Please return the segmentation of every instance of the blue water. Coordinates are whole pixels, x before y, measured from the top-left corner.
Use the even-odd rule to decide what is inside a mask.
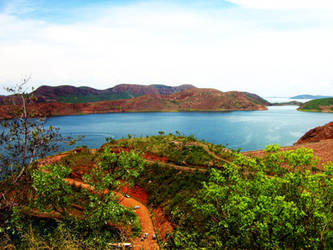
[[[291,145],[297,141],[302,135],[310,129],[327,123],[333,120],[333,113],[320,113],[300,112],[296,110],[296,106],[285,106],[283,107],[271,107],[266,111],[246,111],[224,112],[192,112],[170,113],[122,113],[94,114],[78,116],[73,116],[53,117],[49,119],[48,123],[60,128],[60,131],[64,136],[73,135],[71,136],[82,135],[86,136],[79,144],[94,148],[100,147],[105,141],[105,137],[112,137],[116,139],[125,137],[129,134],[137,136],[156,135],[160,131],[167,133],[174,133],[178,131],[186,135],[194,135],[200,139],[204,139],[209,142],[226,145],[230,148],[235,149],[241,148],[242,151],[262,149],[269,144],[279,144],[283,146]]]

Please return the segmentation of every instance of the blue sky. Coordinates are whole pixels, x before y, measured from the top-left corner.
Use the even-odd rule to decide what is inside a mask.
[[[0,0],[0,85],[5,86],[17,83],[25,76],[31,76],[30,84],[37,87],[43,84],[54,85],[69,84],[77,86],[86,85],[101,89],[108,88],[121,83],[152,84],[193,84],[199,87],[215,88],[223,91],[236,90],[253,92],[265,96],[287,96],[304,93],[323,94],[333,95],[333,72],[330,65],[333,60],[333,3],[329,0],[213,0],[209,1],[197,0],[142,1],[128,0],[65,0]]]
[[[104,9],[113,8],[121,6],[126,6],[144,3],[148,3],[152,5],[176,5],[183,8],[200,9],[213,9],[235,7],[236,5],[230,2],[221,0],[212,0],[208,1],[196,0],[168,0],[164,1],[154,0],[149,1],[135,0],[57,0],[3,0],[0,3],[0,11],[7,11],[12,13],[10,14],[23,18],[34,18],[47,21],[59,23],[59,22],[64,23],[65,22],[69,23],[84,19],[89,17],[93,19],[94,15],[87,15],[86,12],[84,16],[80,15],[81,13],[92,9],[99,12]]]

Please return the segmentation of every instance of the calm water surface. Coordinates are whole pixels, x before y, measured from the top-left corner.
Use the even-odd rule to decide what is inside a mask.
[[[79,144],[94,148],[101,146],[105,141],[105,137],[112,137],[116,139],[127,136],[129,134],[138,136],[155,135],[160,131],[168,133],[174,133],[178,131],[186,135],[194,134],[198,139],[204,139],[209,142],[226,145],[230,148],[236,149],[240,148],[244,151],[262,149],[269,144],[279,144],[283,146],[291,145],[306,132],[310,129],[328,122],[333,121],[333,114],[325,113],[320,113],[300,112],[296,110],[296,106],[285,106],[283,107],[271,107],[266,111],[246,111],[224,112],[203,112],[159,113],[120,113],[96,114],[77,116],[72,116],[54,117],[49,119],[48,123],[60,128],[60,132],[64,135],[84,135],[85,137]]]

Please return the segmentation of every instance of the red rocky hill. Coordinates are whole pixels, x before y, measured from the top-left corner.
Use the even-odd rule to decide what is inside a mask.
[[[188,111],[224,111],[247,110],[266,110],[265,103],[260,103],[257,98],[249,96],[248,93],[232,91],[230,92],[223,92],[213,89],[206,89],[192,88],[174,94],[168,95],[151,94],[128,99],[115,100],[111,101],[104,101],[84,103],[59,103],[61,102],[38,103],[33,106],[28,107],[37,111],[42,114],[48,114],[49,116],[62,115],[71,115],[97,113],[120,112],[138,112],[161,111],[165,112]],[[9,105],[0,105],[0,118],[8,118],[8,110],[12,107]]]
[[[175,87],[168,86],[164,85],[148,85],[126,84],[121,84],[114,87],[103,90],[98,90],[93,88],[87,87],[76,87],[68,85],[58,86],[54,87],[50,86],[41,86],[32,93],[41,100],[47,102],[55,101],[69,103],[80,103],[102,101],[106,100],[110,100],[127,99],[148,94],[153,95],[167,95],[175,93],[182,91],[186,89],[195,88],[194,86],[190,85],[183,85]]]
[[[312,142],[318,142],[322,140],[331,139],[333,139],[333,121],[322,126],[317,127],[310,130],[299,139],[296,143],[297,144],[302,144]]]

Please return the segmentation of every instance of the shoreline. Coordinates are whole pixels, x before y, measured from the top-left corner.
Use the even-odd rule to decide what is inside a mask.
[[[63,112],[55,111],[57,112],[48,111],[52,114],[51,115],[45,116],[39,116],[41,117],[45,117],[49,118],[53,117],[70,116],[74,116],[96,114],[105,114],[118,113],[116,114],[123,113],[193,113],[191,112],[196,113],[194,112],[201,113],[224,113],[238,111],[266,111],[269,109],[266,107],[264,108],[254,109],[248,108],[250,109],[187,109],[165,110],[124,110],[120,111],[116,110],[98,111],[94,110],[93,111],[81,112]],[[0,104],[0,120],[10,119],[14,118],[8,116],[2,115],[9,109],[5,110],[7,106],[8,105],[1,106]]]

